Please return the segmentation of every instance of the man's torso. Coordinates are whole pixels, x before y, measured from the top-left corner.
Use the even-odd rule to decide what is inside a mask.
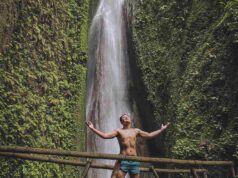
[[[120,154],[126,155],[129,156],[135,156],[137,155],[136,148],[136,138],[138,134],[138,129],[132,128],[128,129],[118,129],[118,134],[117,138],[120,146]]]

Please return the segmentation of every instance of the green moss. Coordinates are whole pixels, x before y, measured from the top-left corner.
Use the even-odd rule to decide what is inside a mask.
[[[236,10],[238,6],[236,1],[179,1],[175,0],[169,1],[154,1],[144,0],[137,3],[133,23],[133,40],[137,57],[137,64],[141,71],[143,83],[145,87],[147,95],[147,99],[151,104],[154,111],[154,117],[150,119],[156,122],[165,122],[170,121],[172,124],[166,135],[165,142],[167,149],[166,153],[169,157],[197,159],[229,159],[237,161],[237,119],[238,114],[236,109],[238,102],[234,99],[238,97],[237,90],[237,82],[238,73],[236,69],[238,64],[236,59],[237,55],[236,34],[237,14]],[[208,141],[209,149],[209,155],[198,145]]]
[[[18,17],[14,24],[10,23],[5,25],[4,29],[13,29],[8,41],[4,41],[4,48],[1,49],[0,58],[0,90],[1,94],[0,103],[0,145],[14,145],[65,149],[70,150],[84,148],[84,134],[79,134],[83,130],[85,86],[87,55],[86,57],[87,43],[87,34],[83,35],[87,29],[89,3],[87,0],[78,2],[74,0],[66,1],[28,1],[2,2],[11,4],[16,8],[14,12],[9,11],[10,14],[17,12]],[[1,171],[0,177],[78,177],[78,169],[68,166],[10,159],[1,159],[0,164]]]
[[[88,17],[89,11],[89,3],[84,3],[82,7],[81,6],[81,10],[85,13],[83,14],[87,14],[88,15],[84,16],[82,25],[81,26],[80,38],[81,40],[80,39],[81,44],[80,42],[81,50],[84,51],[86,53],[88,49],[88,37],[89,25],[88,27],[89,23],[89,15]]]

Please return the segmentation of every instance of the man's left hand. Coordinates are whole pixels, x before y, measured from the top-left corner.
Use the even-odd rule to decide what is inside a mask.
[[[168,129],[166,128],[171,124],[169,122],[165,125],[162,124],[161,129],[166,130],[164,129]]]

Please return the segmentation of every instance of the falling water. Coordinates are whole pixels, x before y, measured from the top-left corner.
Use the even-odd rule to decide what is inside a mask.
[[[124,0],[101,0],[98,8],[92,22],[89,39],[89,55],[88,70],[87,93],[87,99],[86,114],[87,120],[91,120],[96,128],[105,132],[111,131],[117,128],[121,127],[119,120],[119,117],[125,112],[130,112],[130,109],[128,97],[129,65],[127,53],[127,48],[126,29],[123,11]],[[116,139],[104,140],[88,130],[87,135],[87,151],[94,152],[112,153],[119,154],[119,147]],[[109,178],[111,173],[110,171],[100,170],[95,170],[90,173],[89,177],[100,178]]]

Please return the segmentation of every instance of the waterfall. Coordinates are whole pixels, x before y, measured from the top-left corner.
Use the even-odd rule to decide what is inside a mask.
[[[124,0],[101,0],[91,25],[89,37],[89,58],[88,65],[87,88],[86,115],[86,120],[90,120],[96,128],[105,132],[112,131],[121,126],[119,118],[123,113],[131,111],[129,101],[128,87],[129,77],[129,65],[127,51],[126,26],[123,13]],[[87,133],[87,151],[94,152],[110,153],[119,154],[119,146],[116,138],[114,139],[104,140],[93,133],[88,128]],[[98,170],[94,170],[89,173],[89,178],[109,178],[112,171]],[[112,164],[115,162],[109,162]]]

